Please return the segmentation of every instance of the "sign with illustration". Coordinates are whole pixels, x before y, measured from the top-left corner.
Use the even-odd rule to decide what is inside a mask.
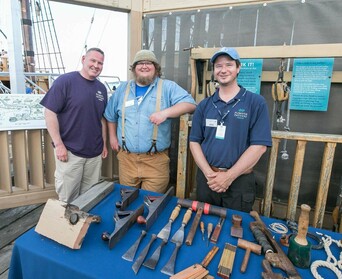
[[[43,107],[39,104],[41,100],[44,96],[43,94],[0,94],[0,131],[15,130],[38,129],[44,129],[46,128],[44,115],[43,111]]]
[[[260,94],[261,80],[263,61],[263,59],[241,59],[241,69],[238,78],[238,84],[242,85],[244,87],[248,90],[254,93]]]
[[[294,59],[293,73],[292,76],[290,100],[290,109],[295,110],[318,111],[327,111],[328,107],[328,103],[331,84],[332,71],[333,71],[334,58],[314,58],[308,59]]]

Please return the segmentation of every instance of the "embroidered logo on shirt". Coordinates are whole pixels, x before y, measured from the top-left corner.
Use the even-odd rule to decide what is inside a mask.
[[[99,101],[103,102],[101,101],[104,101],[104,97],[101,91],[97,91],[96,93],[96,97]]]
[[[238,110],[239,111],[234,112],[234,117],[236,117],[238,119],[246,119],[248,117],[248,113],[244,111],[246,110],[242,108]]]

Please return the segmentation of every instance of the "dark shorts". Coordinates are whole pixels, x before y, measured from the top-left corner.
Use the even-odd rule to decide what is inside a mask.
[[[242,175],[235,180],[226,192],[222,193],[217,193],[211,190],[208,186],[206,178],[200,169],[198,169],[197,174],[197,200],[203,202],[209,203],[209,204],[223,207],[246,212],[251,212],[255,200],[256,194],[256,180],[253,172],[249,174]]]

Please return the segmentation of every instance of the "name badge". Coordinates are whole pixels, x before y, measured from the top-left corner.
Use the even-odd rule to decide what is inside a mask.
[[[221,125],[217,126],[217,128],[215,138],[218,139],[223,140],[225,138],[226,126],[222,125]]]
[[[134,105],[134,99],[132,100],[126,101],[125,106],[125,107],[129,107]]]
[[[217,127],[217,119],[206,119],[206,127]]]

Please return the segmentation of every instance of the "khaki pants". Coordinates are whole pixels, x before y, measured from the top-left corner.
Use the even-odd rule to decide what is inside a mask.
[[[56,166],[55,175],[55,183],[56,191],[59,197],[59,200],[69,203],[76,199],[80,195],[87,191],[95,184],[100,181],[101,175],[101,170],[102,160],[101,155],[93,158],[84,158],[73,155],[72,153],[68,151],[68,162],[63,162],[59,161],[56,157],[56,152],[55,155]]]
[[[117,156],[119,163],[119,178],[120,184],[128,186],[132,186],[140,188],[146,190],[161,193],[165,193],[167,189],[169,181],[169,161],[170,161],[167,150],[162,152],[153,154],[153,155],[130,153],[120,150]]]

